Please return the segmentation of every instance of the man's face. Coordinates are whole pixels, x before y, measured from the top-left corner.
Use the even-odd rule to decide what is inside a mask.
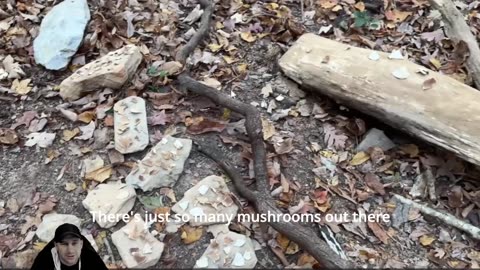
[[[67,238],[60,241],[62,242],[55,243],[59,256],[61,262],[65,265],[70,266],[75,265],[78,261],[80,257],[83,244],[83,243],[82,239],[78,238]]]

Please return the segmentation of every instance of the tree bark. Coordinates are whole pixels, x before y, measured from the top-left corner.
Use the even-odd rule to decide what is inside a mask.
[[[420,69],[427,69],[408,60],[397,60],[389,59],[387,53],[377,52],[380,58],[377,62],[369,59],[372,50],[354,47],[311,34],[304,34],[296,42],[282,57],[279,61],[279,65],[285,74],[305,88],[328,96],[353,108],[375,117],[396,128],[454,153],[466,160],[480,166],[480,92],[473,88],[445,75],[429,70],[428,76],[416,72]],[[403,67],[408,71],[409,75],[406,79],[398,79],[391,73]],[[427,80],[435,82],[430,89],[425,90]]]

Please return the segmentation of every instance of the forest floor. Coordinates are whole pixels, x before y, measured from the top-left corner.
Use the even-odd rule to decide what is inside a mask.
[[[287,1],[216,1],[212,32],[190,58],[194,77],[245,103],[255,105],[268,122],[263,128],[267,146],[270,184],[280,208],[291,212],[333,214],[362,212],[392,215],[390,222],[327,222],[348,257],[359,267],[389,268],[416,267],[480,268],[480,244],[462,232],[411,209],[403,213],[396,211],[400,204],[391,198],[393,193],[407,197],[417,178],[429,167],[436,179],[437,202],[422,197],[421,202],[451,214],[476,226],[480,226],[480,185],[478,168],[450,154],[393,129],[370,117],[336,103],[328,98],[303,90],[284,76],[276,62],[302,33],[310,32],[353,45],[388,52],[398,48],[413,61],[430,69],[447,74],[467,84],[472,84],[463,65],[452,65],[462,55],[445,35],[437,13],[423,0],[382,1],[328,0],[308,1]],[[108,96],[116,101],[131,95],[145,97],[148,116],[156,116],[157,121],[149,122],[150,145],[143,151],[124,156],[126,166],[114,166],[108,181],[123,181],[130,171],[131,162],[139,161],[165,134],[218,144],[247,179],[251,178],[251,167],[242,117],[219,106],[204,98],[190,94],[179,97],[165,109],[159,110],[152,95],[173,92],[173,77],[152,75],[162,63],[173,60],[173,55],[184,42],[189,29],[198,27],[200,14],[193,0],[175,1],[167,0],[89,1],[92,18],[86,30],[84,42],[66,71],[50,71],[35,63],[32,46],[42,20],[56,1],[8,1],[0,2],[0,63],[10,55],[23,71],[18,81],[30,80],[24,94],[15,93],[14,78],[0,80],[0,128],[14,130],[20,140],[12,144],[3,138],[0,148],[0,256],[3,267],[27,268],[43,245],[34,233],[41,220],[37,209],[78,216],[83,220],[82,231],[93,234],[102,256],[109,255],[102,239],[126,225],[122,222],[109,229],[99,228],[82,204],[89,190],[94,189],[98,182],[84,179],[81,170],[84,160],[97,155],[108,163],[113,137],[113,110],[108,111],[104,119],[96,119],[96,106],[105,105]],[[83,121],[70,121],[56,109],[66,102],[58,95],[57,86],[75,70],[107,53],[127,44],[135,44],[141,48],[143,59],[134,78],[121,89],[103,92],[105,98],[103,105],[89,95],[95,105],[85,109]],[[273,232],[267,244],[252,224],[232,222],[229,229],[249,236],[259,243],[257,268],[282,268],[282,256],[291,266],[305,267],[313,259],[294,244]],[[171,190],[179,201],[185,192],[206,176],[224,174],[212,160],[192,149],[180,178],[172,188],[136,193],[144,198],[163,198],[165,208],[173,206]],[[204,229],[191,244],[185,244],[181,230],[171,234],[159,231],[165,245],[164,253],[155,267],[191,268],[204,252],[213,236]],[[355,149],[372,127],[383,131],[397,145],[390,149],[358,154]],[[480,16],[477,12],[479,2],[457,2],[456,5],[467,17],[477,38]],[[47,147],[25,146],[31,132],[55,133],[56,137]],[[83,140],[69,138],[65,133],[87,125],[94,120],[96,132]],[[144,200],[137,200],[134,209],[140,212],[145,210]],[[69,110],[81,115],[81,105],[70,104]],[[117,265],[121,266],[120,256],[112,245]],[[190,24],[186,17],[197,18]],[[244,202],[244,212],[250,207]]]

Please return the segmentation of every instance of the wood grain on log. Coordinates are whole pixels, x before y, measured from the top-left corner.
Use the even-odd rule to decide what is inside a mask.
[[[311,34],[304,34],[296,42],[282,57],[279,61],[279,65],[285,74],[305,88],[331,97],[355,109],[373,116],[398,129],[455,153],[460,157],[475,164],[480,166],[480,92],[454,79],[436,72],[430,71],[428,75],[422,75],[416,71],[425,68],[408,60],[398,60],[388,59],[388,53],[376,52],[381,56],[377,62],[369,59],[372,50],[354,47]],[[400,68],[406,68],[409,74],[408,78],[401,80],[394,77],[391,73]],[[436,81],[431,89],[423,90],[423,83],[432,78]]]

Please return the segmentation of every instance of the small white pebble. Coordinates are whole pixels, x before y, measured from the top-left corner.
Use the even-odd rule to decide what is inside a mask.
[[[201,195],[204,195],[208,192],[209,188],[207,185],[204,185],[200,186],[198,190]]]
[[[233,266],[244,266],[245,264],[245,260],[243,256],[239,253],[237,252],[235,255],[234,259],[232,263]]]
[[[279,101],[283,101],[285,99],[283,95],[280,95],[276,97],[276,100]]]
[[[188,208],[189,202],[190,201],[181,201],[183,202],[179,202],[179,206],[184,210],[186,210]]]
[[[179,149],[183,148],[183,144],[178,140],[175,140],[174,145],[177,149]]]
[[[206,257],[201,257],[200,259],[196,261],[196,265],[201,268],[205,268],[208,267],[209,263],[208,262],[208,258]]]

